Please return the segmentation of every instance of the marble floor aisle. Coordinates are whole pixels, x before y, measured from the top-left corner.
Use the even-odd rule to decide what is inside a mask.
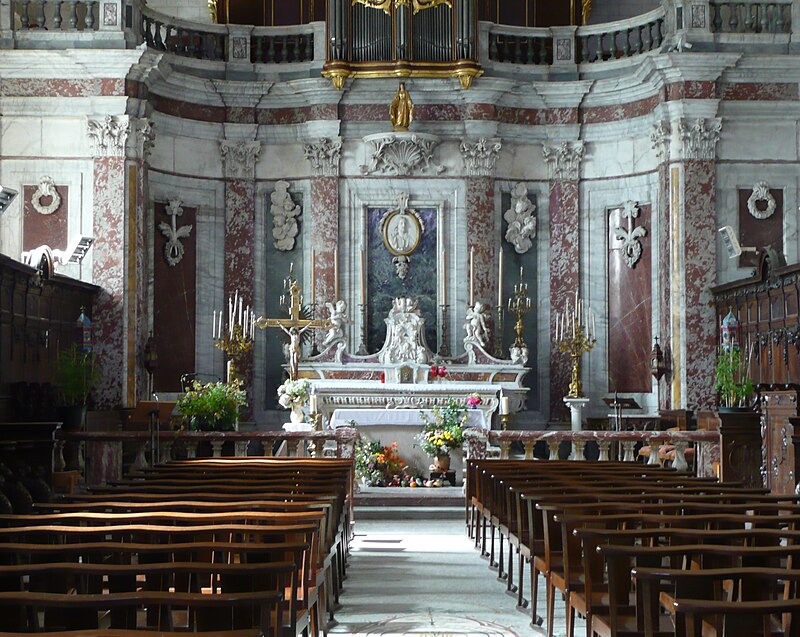
[[[338,624],[328,632],[333,635],[400,637],[407,635],[417,637],[520,637],[545,635],[544,629],[531,626],[529,614],[515,610],[515,599],[505,594],[505,583],[497,580],[496,571],[489,570],[487,561],[481,558],[464,532],[464,522],[460,519],[412,519],[399,515],[397,519],[365,520],[357,521],[345,589],[341,598],[342,608],[335,614]],[[564,607],[559,598],[556,603],[555,636],[564,636]],[[540,615],[544,605],[544,588],[540,587]],[[581,622],[576,628],[576,635],[586,634]]]

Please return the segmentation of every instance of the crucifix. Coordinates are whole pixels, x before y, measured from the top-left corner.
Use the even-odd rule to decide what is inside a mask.
[[[289,318],[271,318],[259,317],[256,322],[256,326],[262,329],[275,327],[280,329],[289,336],[289,374],[290,380],[297,380],[299,363],[301,355],[301,338],[303,333],[310,329],[330,329],[331,325],[330,320],[301,319],[302,297],[301,290],[297,280],[292,278],[292,267],[285,284],[288,289],[290,297],[289,302]]]

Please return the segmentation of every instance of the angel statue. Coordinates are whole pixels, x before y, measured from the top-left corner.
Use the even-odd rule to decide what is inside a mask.
[[[347,304],[345,300],[338,300],[335,304],[328,302],[324,303],[329,313],[329,318],[330,326],[322,344],[322,351],[337,344],[345,342],[345,330],[349,322],[347,315]]]
[[[466,336],[464,339],[464,344],[475,343],[485,348],[488,341],[488,328],[486,322],[486,308],[484,304],[476,302],[473,307],[468,308],[464,325],[466,332]]]

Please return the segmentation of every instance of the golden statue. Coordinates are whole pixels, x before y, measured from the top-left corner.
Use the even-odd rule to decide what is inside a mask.
[[[403,82],[401,82],[397,92],[390,106],[390,116],[394,131],[408,131],[409,127],[413,120],[413,103],[407,91]]]

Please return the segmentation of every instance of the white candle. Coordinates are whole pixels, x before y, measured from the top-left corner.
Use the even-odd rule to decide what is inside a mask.
[[[318,398],[316,394],[311,394],[309,400],[309,404],[310,414],[314,414],[318,413]]]
[[[226,364],[226,382],[230,383],[231,379],[231,370],[232,360],[228,360]]]
[[[498,306],[503,306],[503,253],[501,248],[499,255],[498,280]]]
[[[233,310],[232,301],[231,297],[229,295],[228,304],[228,323],[229,325],[232,321]]]
[[[595,320],[594,313],[592,313],[591,316],[591,326],[592,338],[596,340],[596,333]]]
[[[469,270],[469,277],[470,285],[469,302],[470,306],[474,306],[474,247],[470,247]]]
[[[442,266],[442,278],[441,293],[442,305],[447,305],[447,279],[446,250],[443,249],[441,254]]]
[[[243,299],[239,296],[238,313],[238,323],[241,327],[242,323],[243,303],[242,304]]]
[[[312,306],[315,302],[316,295],[315,288],[315,277],[316,261],[315,252],[313,249],[311,252],[311,265],[310,280],[311,296],[311,300]]]
[[[212,310],[212,340],[216,335],[216,330],[217,332],[216,323],[216,310]]]
[[[339,281],[338,258],[338,247],[335,247],[333,254],[334,280],[334,302],[339,301]]]
[[[509,397],[505,396],[501,396],[500,401],[500,415],[508,415],[510,412]]]
[[[363,248],[360,255],[360,270],[361,292],[361,304],[366,306],[366,252]]]
[[[560,314],[556,313],[555,320],[555,336],[556,340],[559,340],[559,315]]]

